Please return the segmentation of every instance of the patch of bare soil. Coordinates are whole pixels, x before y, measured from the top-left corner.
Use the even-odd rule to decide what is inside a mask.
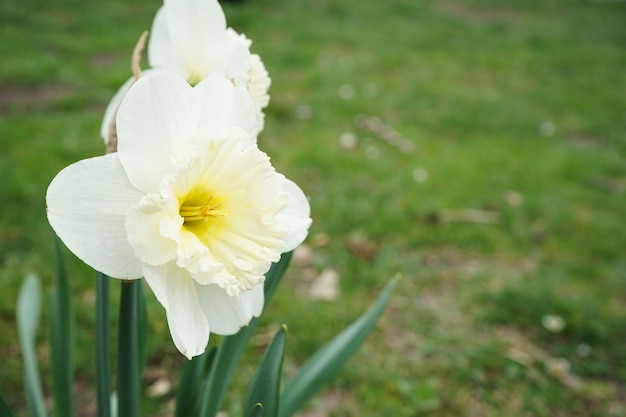
[[[460,1],[446,0],[445,1],[437,2],[439,9],[445,13],[453,16],[462,20],[474,23],[487,23],[500,22],[509,23],[518,22],[521,18],[521,13],[512,9],[498,8],[499,9],[489,8],[470,7],[465,3]]]
[[[337,411],[338,406],[344,402],[347,394],[337,391],[329,391],[318,396],[318,398],[313,401],[313,405],[309,408],[297,414],[300,417],[330,417],[333,412]]]
[[[30,109],[33,108],[43,108],[48,107],[52,104],[59,101],[73,91],[73,87],[68,84],[48,84],[40,86],[7,85],[0,88],[0,112],[14,108]]]

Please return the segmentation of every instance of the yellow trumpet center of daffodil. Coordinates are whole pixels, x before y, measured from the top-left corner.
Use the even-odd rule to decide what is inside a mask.
[[[180,216],[184,218],[184,223],[187,225],[192,222],[196,222],[200,221],[207,222],[212,218],[216,218],[224,216],[228,213],[223,209],[220,201],[211,195],[202,197],[198,197],[198,193],[194,193],[192,192],[180,206],[179,211]]]

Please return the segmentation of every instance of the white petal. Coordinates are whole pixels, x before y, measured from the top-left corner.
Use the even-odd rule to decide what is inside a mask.
[[[241,34],[237,32],[233,29],[229,27],[225,30],[227,30],[227,36],[229,40],[235,42],[240,43],[248,49],[251,47],[252,41],[248,38],[242,32]]]
[[[233,41],[225,43],[224,51],[215,64],[215,68],[214,71],[221,72],[234,82],[236,86],[247,88],[248,80],[248,75],[250,70],[251,60],[251,55],[249,49],[244,45],[239,42],[231,42]]]
[[[271,79],[268,72],[259,55],[253,54],[250,58],[251,63],[249,76],[250,78],[248,88],[253,101],[259,110],[268,106],[270,98],[268,92],[269,88],[271,85]]]
[[[167,19],[164,7],[161,7],[157,12],[153,21],[149,39],[147,52],[149,65],[154,68],[160,68],[172,71],[175,69],[173,48],[168,26]]]
[[[169,327],[172,338],[179,351],[189,359],[204,352],[208,343],[210,331],[208,320],[200,306],[197,293],[191,277],[188,272],[176,266],[173,261],[162,266],[154,267],[147,265],[143,268],[146,281],[155,294],[158,300],[165,308]]]
[[[132,205],[137,203],[143,194],[130,184],[116,154],[109,155],[83,160],[68,166],[55,177],[48,188],[46,199],[48,219],[54,230],[69,249],[87,264],[101,272],[116,278],[135,279],[142,276],[141,262],[136,258],[128,241],[124,224],[127,210]]]
[[[124,97],[132,84],[135,80],[133,76],[126,81],[113,97],[106,108],[102,123],[100,132],[105,144],[108,144],[110,131],[118,109]]]
[[[189,271],[193,278],[198,282],[202,284],[214,284],[219,277],[224,273],[224,265],[215,259],[209,251],[207,247],[200,242],[195,234],[184,228],[179,232],[179,241],[177,265]]]
[[[260,132],[263,130],[265,121],[265,116],[262,110],[269,104],[270,97],[268,91],[271,84],[271,80],[267,71],[259,55],[253,54],[250,58],[250,66],[248,86],[249,93],[257,111],[257,131]]]
[[[223,46],[226,40],[226,20],[223,12],[217,0],[165,0],[164,5],[170,37],[176,58],[189,69],[191,73],[205,71],[210,62],[215,62],[222,53]],[[184,75],[187,79],[189,74]]]
[[[237,126],[249,134],[249,138],[241,144],[244,149],[249,147],[256,143],[256,114],[254,106],[247,90],[241,87],[235,87],[230,80],[219,74],[215,74],[207,78],[195,87],[194,91],[202,104],[199,116],[198,126],[209,128],[212,132],[217,133],[223,132]]]
[[[289,235],[285,238],[286,252],[290,251],[294,249],[303,242],[307,235],[312,221],[310,217],[310,205],[303,191],[292,181],[286,180],[283,190],[289,193],[289,205],[276,216],[279,223],[287,224],[289,228]]]
[[[109,139],[110,130],[116,117],[117,111],[127,92],[135,81],[135,77],[131,76],[120,88],[113,97],[106,108],[100,132],[105,144],[107,144]],[[149,69],[141,72],[141,76],[145,76],[157,72],[153,69]]]
[[[248,291],[244,292],[238,296],[229,296],[225,290],[215,285],[202,285],[195,283],[196,288],[201,306],[208,319],[213,333],[224,335],[231,335],[236,333],[242,327],[249,324],[253,317],[258,317],[262,313],[264,298],[263,285],[261,284]]]
[[[149,195],[143,197],[138,203],[130,207],[127,213],[126,226],[128,237],[135,254],[142,262],[156,266],[177,259],[177,244],[176,239],[182,227],[183,220],[178,214],[178,203],[173,201],[165,201],[156,195]]]
[[[128,91],[117,113],[118,154],[130,181],[136,187],[147,193],[157,192],[160,183],[164,176],[172,170],[172,156],[196,129],[199,107],[198,101],[192,88],[182,79],[166,72],[160,72],[140,78]]]

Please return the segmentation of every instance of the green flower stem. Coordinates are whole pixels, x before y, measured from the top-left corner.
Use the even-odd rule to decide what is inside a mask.
[[[53,392],[55,416],[73,417],[72,403],[73,395],[73,327],[70,291],[66,275],[59,242],[55,236],[55,244],[56,266],[53,291],[49,298],[50,318],[50,341],[52,358]]]
[[[111,392],[110,369],[110,348],[109,325],[109,277],[97,271],[96,276],[96,376],[97,404],[97,417],[111,417]]]
[[[139,389],[138,371],[137,308],[137,301],[139,285],[141,284],[141,280],[133,280],[131,281],[122,281],[119,323],[118,354],[118,379],[117,384],[118,406],[118,411],[117,415],[121,417],[137,417],[139,414],[139,403],[138,399]]]

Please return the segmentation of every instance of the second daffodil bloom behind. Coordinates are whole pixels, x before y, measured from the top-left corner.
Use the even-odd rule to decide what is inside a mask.
[[[125,279],[136,279],[143,276],[166,311],[171,335],[178,349],[189,359],[205,351],[210,333],[232,334],[262,312],[264,274],[282,253],[294,249],[305,238],[311,221],[308,201],[299,187],[274,170],[267,156],[256,147],[255,108],[247,92],[221,75],[213,75],[192,88],[184,79],[165,73],[159,73],[140,78],[128,92],[117,113],[118,152],[77,162],[62,170],[50,184],[47,194],[48,221],[68,248],[86,263],[109,276]]]
[[[164,0],[164,4],[155,15],[148,44],[148,59],[151,68],[143,73],[149,74],[155,71],[165,71],[173,73],[185,79],[192,86],[214,74],[223,74],[236,85],[247,89],[253,101],[256,117],[256,132],[262,131],[264,126],[264,116],[263,109],[268,105],[271,80],[259,55],[250,53],[251,40],[227,27],[225,15],[217,0]],[[121,101],[135,79],[131,78],[120,89],[108,105],[101,128],[101,135],[107,142],[112,120]]]

